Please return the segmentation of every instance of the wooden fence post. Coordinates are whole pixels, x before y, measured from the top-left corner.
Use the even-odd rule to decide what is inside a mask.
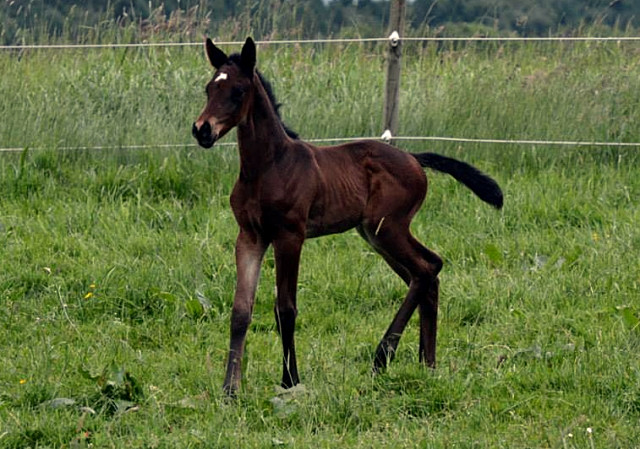
[[[392,0],[390,7],[390,36],[387,57],[387,66],[384,105],[383,129],[386,137],[387,135],[395,136],[398,131],[399,115],[399,94],[400,90],[402,37],[404,36],[405,18],[406,0]],[[392,138],[389,143],[394,143]]]

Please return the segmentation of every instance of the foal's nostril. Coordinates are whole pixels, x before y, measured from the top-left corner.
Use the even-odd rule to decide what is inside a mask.
[[[210,123],[208,122],[204,122],[199,131],[201,136],[204,137],[211,137],[212,133],[212,129]]]
[[[192,126],[192,134],[197,140],[200,145],[205,148],[209,148],[213,146],[213,145],[217,139],[217,136],[214,136],[212,127],[209,122],[205,121],[199,128],[195,122]]]
[[[196,124],[197,123],[193,123],[192,128],[192,134],[195,138],[200,139],[206,139],[212,137],[212,126],[206,121],[198,128]]]

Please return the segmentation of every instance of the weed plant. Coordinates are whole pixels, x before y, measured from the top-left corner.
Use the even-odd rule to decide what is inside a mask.
[[[430,193],[412,228],[416,236],[443,256],[437,369],[431,371],[418,365],[417,321],[411,321],[388,373],[371,375],[372,353],[405,294],[405,286],[354,232],[306,242],[299,283],[298,350],[303,386],[286,393],[278,390],[281,350],[273,319],[274,262],[271,253],[266,256],[248,343],[244,386],[237,401],[227,402],[221,391],[235,273],[233,254],[236,228],[227,200],[239,167],[235,147],[219,145],[208,151],[193,146],[189,127],[204,103],[204,85],[211,75],[200,48],[32,51],[0,54],[0,146],[23,149],[0,154],[0,447],[473,447],[630,448],[640,441],[639,287],[640,283],[640,181],[638,149],[586,146],[450,144],[441,142],[401,144],[410,151],[432,150],[470,161],[497,178],[505,192],[505,208],[497,213],[448,177],[429,172]],[[481,138],[640,142],[640,71],[636,46],[614,43],[447,45],[441,48],[404,45],[400,134]],[[259,47],[259,67],[273,83],[286,122],[305,138],[380,135],[385,48],[366,45],[343,46]],[[149,149],[118,148],[143,144]],[[233,134],[220,143],[234,143]]]

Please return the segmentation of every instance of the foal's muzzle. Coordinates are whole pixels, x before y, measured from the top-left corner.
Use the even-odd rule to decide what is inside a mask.
[[[217,136],[213,134],[211,126],[206,120],[198,130],[196,123],[193,124],[192,129],[192,134],[197,140],[199,145],[205,148],[211,148],[214,144],[217,139]]]

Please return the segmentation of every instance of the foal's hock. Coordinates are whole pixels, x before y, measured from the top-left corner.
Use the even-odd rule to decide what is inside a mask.
[[[503,195],[496,182],[469,164],[432,153],[410,154],[378,141],[366,140],[330,147],[317,147],[303,141],[283,124],[271,86],[256,69],[256,48],[252,39],[248,37],[240,54],[227,55],[207,39],[205,44],[206,54],[216,73],[206,87],[207,103],[191,130],[201,147],[208,148],[236,126],[240,161],[240,173],[230,198],[231,206],[239,227],[236,247],[237,281],[231,317],[230,344],[224,388],[228,394],[234,395],[241,383],[241,368],[246,334],[251,319],[262,259],[269,245],[273,245],[276,267],[277,294],[275,316],[283,347],[282,387],[290,387],[299,383],[294,338],[296,314],[296,290],[301,248],[305,239],[355,229],[376,250],[409,287],[406,297],[375,351],[374,372],[383,369],[394,356],[401,335],[415,309],[420,311],[420,361],[435,368],[438,301],[438,274],[442,267],[441,258],[416,240],[409,231],[411,220],[423,202],[428,187],[423,166],[447,173],[468,187],[484,201],[498,208],[502,207]]]

